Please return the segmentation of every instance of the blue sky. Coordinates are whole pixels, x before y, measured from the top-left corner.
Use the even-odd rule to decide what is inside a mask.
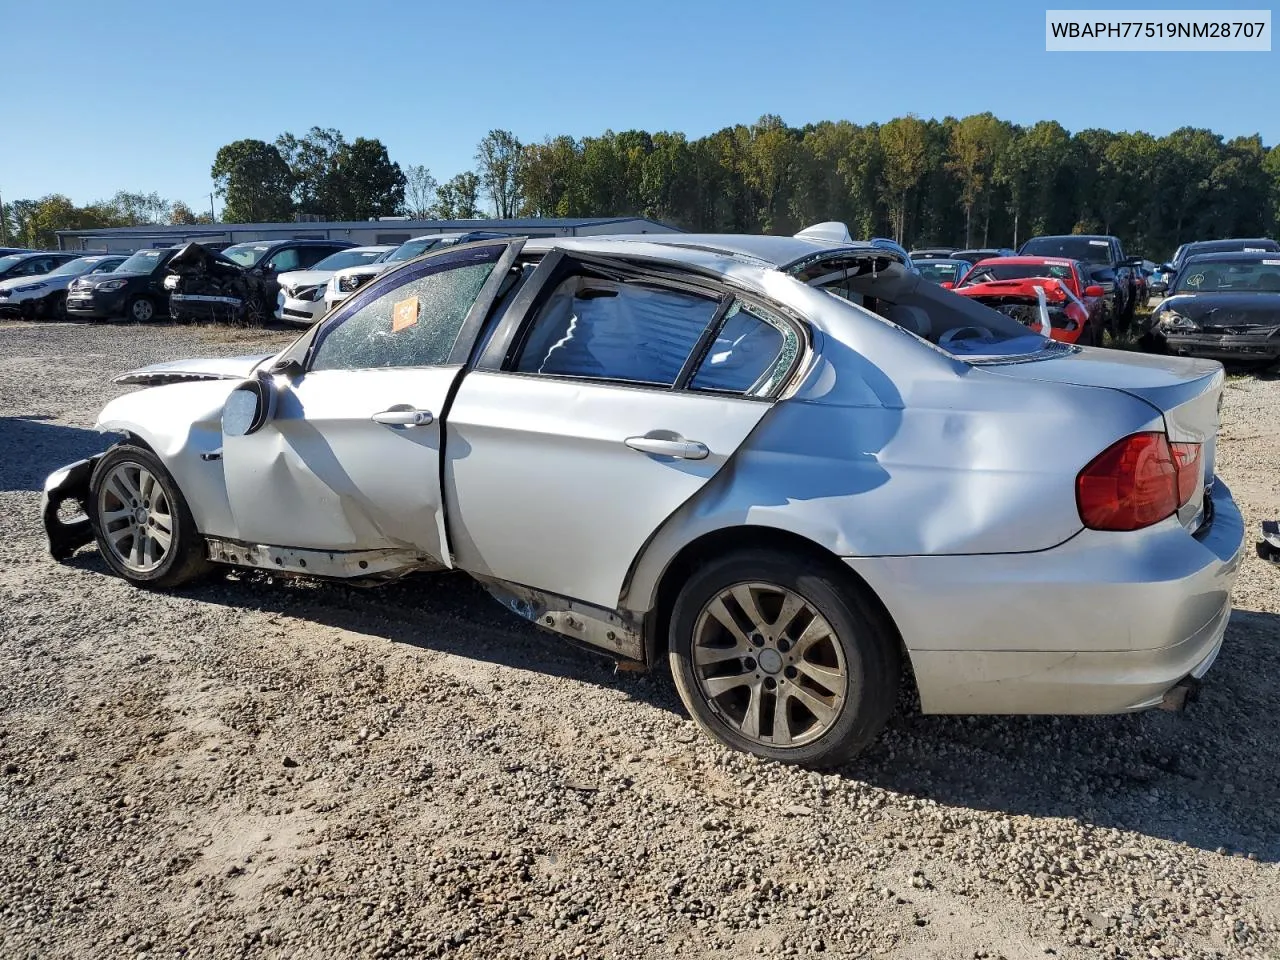
[[[825,119],[880,122],[908,112],[937,117],[987,111],[1018,123],[1054,118],[1071,130],[1097,126],[1162,134],[1184,124],[1209,127],[1227,136],[1259,132],[1269,146],[1280,140],[1280,111],[1269,109],[1280,73],[1272,53],[1045,53],[1044,5],[1025,2],[817,3],[698,0],[387,2],[248,3],[238,0],[122,6],[99,1],[0,2],[6,80],[0,92],[0,196],[8,200],[61,192],[81,204],[126,189],[160,194],[207,210],[210,166],[218,146],[245,137],[271,140],[285,129],[301,135],[314,124],[383,140],[398,163],[426,163],[440,180],[472,166],[475,144],[490,128],[508,128],[525,142],[560,133],[583,136],[609,129],[680,130],[694,137],[771,112],[796,126]],[[1213,8],[1213,3],[1166,3],[1162,7]]]

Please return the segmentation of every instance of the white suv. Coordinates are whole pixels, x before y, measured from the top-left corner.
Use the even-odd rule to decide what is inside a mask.
[[[378,274],[439,247],[485,239],[503,238],[506,234],[481,231],[433,234],[409,239],[380,261],[362,266],[354,266],[336,271],[331,275],[323,294],[325,312],[344,300]]]
[[[275,318],[284,322],[308,326],[324,314],[327,308],[324,295],[328,281],[335,271],[346,268],[356,268],[378,263],[397,248],[391,245],[350,248],[336,252],[321,260],[309,269],[286,272],[278,276],[279,289]]]

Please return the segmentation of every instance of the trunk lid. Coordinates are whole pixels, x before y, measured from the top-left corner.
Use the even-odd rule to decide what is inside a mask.
[[[1161,414],[1170,441],[1202,444],[1202,474],[1197,490],[1177,514],[1184,527],[1194,532],[1205,519],[1204,503],[1214,478],[1216,440],[1220,425],[1219,414],[1226,375],[1222,365],[1215,361],[1092,349],[1058,355],[1035,363],[983,364],[982,369],[990,373],[1021,380],[1054,382],[1118,390],[1143,400]]]

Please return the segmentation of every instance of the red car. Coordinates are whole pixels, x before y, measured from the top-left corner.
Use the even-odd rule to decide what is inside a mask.
[[[1078,261],[1060,258],[1026,256],[988,259],[975,264],[953,289],[956,293],[975,299],[1031,326],[1039,323],[1037,287],[1043,289],[1050,318],[1052,339],[1084,345],[1100,345],[1108,320],[1105,292],[1101,286],[1086,284],[1084,271]]]

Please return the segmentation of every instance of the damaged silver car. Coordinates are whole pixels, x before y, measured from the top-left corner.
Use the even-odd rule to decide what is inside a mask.
[[[987,307],[956,296],[910,271],[897,251],[850,240],[842,224],[825,224],[794,237],[665,235],[478,242],[418,258],[376,278],[278,355],[153,366],[118,379],[147,387],[111,401],[98,425],[125,438],[101,456],[57,471],[46,483],[45,519],[55,557],[93,539],[112,570],[140,585],[173,588],[225,564],[372,584],[413,571],[465,570],[518,615],[638,669],[668,661],[684,703],[704,730],[724,744],[778,760],[828,766],[855,754],[877,735],[897,700],[907,660],[925,713],[1106,713],[1181,703],[1218,656],[1243,548],[1242,518],[1213,466],[1223,372],[1219,363],[1083,348],[1054,341]],[[62,502],[80,501],[86,517],[62,521]]]

